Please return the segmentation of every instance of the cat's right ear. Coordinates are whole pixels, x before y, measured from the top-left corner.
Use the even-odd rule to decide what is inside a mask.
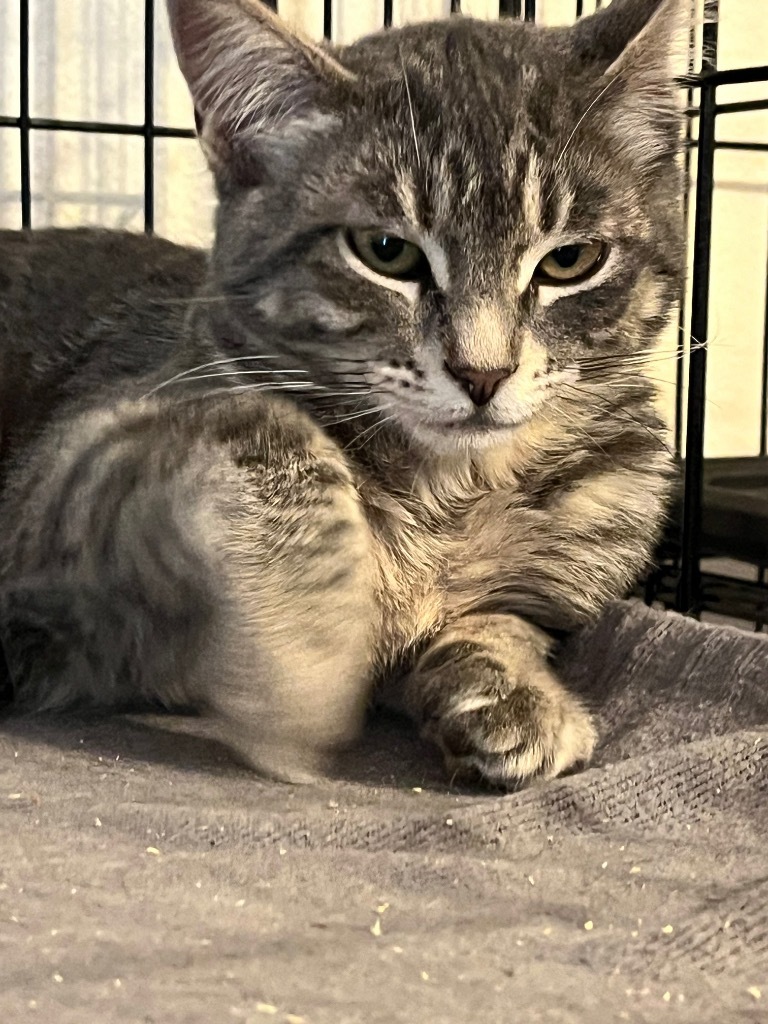
[[[683,116],[680,101],[682,94],[674,75],[684,71],[690,21],[691,0],[612,0],[611,4],[579,22],[569,30],[573,49],[583,67],[590,69],[595,78],[595,107],[606,110],[613,136],[620,149],[633,153],[641,163],[663,162],[677,153],[682,137]]]
[[[271,147],[294,148],[304,134],[322,128],[338,107],[339,94],[355,79],[327,50],[299,37],[258,0],[167,0],[171,29],[179,64],[192,94],[201,144],[221,188],[233,183],[243,185],[257,184],[265,153]]]

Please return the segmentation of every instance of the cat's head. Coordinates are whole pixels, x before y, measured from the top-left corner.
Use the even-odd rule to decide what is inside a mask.
[[[563,397],[588,402],[588,390],[574,387],[590,368],[621,370],[623,358],[649,347],[661,331],[678,292],[682,264],[679,159],[681,109],[671,70],[672,45],[688,5],[684,0],[619,0],[571,28],[548,29],[509,20],[485,22],[462,17],[381,32],[342,49],[313,45],[296,36],[256,0],[168,0],[177,52],[195,102],[202,142],[215,175],[220,199],[212,271],[212,320],[219,345],[245,383],[282,385],[329,399],[340,418],[356,416],[361,431],[390,416],[410,435],[433,449],[482,446],[506,438],[518,424],[554,409]]]

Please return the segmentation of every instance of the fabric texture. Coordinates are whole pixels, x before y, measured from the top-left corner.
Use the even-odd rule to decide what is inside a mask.
[[[768,637],[702,624],[635,603],[617,603],[562,651],[561,671],[595,708],[603,738],[591,769],[508,796],[449,787],[436,756],[400,720],[378,719],[340,778],[301,788],[266,782],[241,769],[198,720],[159,715],[83,720],[6,718],[0,730],[0,1020],[10,1022],[185,1024],[271,1020],[293,1024],[521,1022],[755,1022],[768,1020],[768,817],[765,812],[768,739]]]

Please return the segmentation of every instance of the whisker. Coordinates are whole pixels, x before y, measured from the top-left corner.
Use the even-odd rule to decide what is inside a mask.
[[[245,299],[250,299],[250,296],[241,296],[226,294],[220,295],[201,295],[185,297],[171,298],[162,298],[155,300],[158,304],[165,305],[197,305],[236,301],[242,301]]]
[[[380,433],[381,433],[385,426],[396,419],[396,415],[393,414],[385,418],[375,425],[377,427],[370,436],[366,438],[366,443],[371,443],[374,438]]]
[[[369,443],[376,435],[385,424],[395,419],[395,415],[393,414],[381,421],[375,422],[357,434],[344,446],[344,450],[348,450],[354,445],[358,447],[365,443]]]
[[[192,383],[202,380],[220,378],[224,379],[237,380],[244,376],[261,372],[259,371],[242,371],[238,372],[221,372],[195,375],[182,378],[174,383]],[[264,387],[278,387],[285,383],[291,383],[278,380],[264,382]],[[317,386],[308,381],[304,382],[295,382],[297,386]],[[286,373],[288,372],[297,373],[306,371],[282,371]],[[268,374],[270,371],[261,371]],[[153,394],[155,392],[150,392],[149,395]]]
[[[358,419],[362,417],[374,414],[392,407],[390,403],[386,405],[362,410],[350,414],[335,420],[330,421],[329,425],[336,426]]]
[[[587,117],[603,96],[620,77],[621,71],[608,81],[608,82],[592,101],[581,116],[572,130],[552,167],[552,175],[554,176],[566,154],[577,132]],[[550,192],[546,201],[549,202],[557,186],[556,184]]]
[[[323,385],[316,385],[317,388],[322,389],[321,393],[313,397],[313,402],[317,402],[322,399],[349,398],[359,398],[368,396],[369,392],[360,391],[356,392],[342,391],[326,391]]]
[[[200,399],[230,395],[247,391],[267,391],[271,393],[286,391],[298,391],[307,392],[320,386],[308,381],[306,382],[264,382],[214,387],[192,394],[184,395],[180,400],[192,402]]]
[[[596,400],[605,406],[613,413],[618,414],[619,418],[632,423],[642,428],[657,444],[665,449],[670,455],[674,455],[673,451],[659,435],[655,433],[650,426],[631,414],[626,408],[597,393],[580,388],[564,382],[563,386],[579,394],[585,395],[592,400]],[[567,401],[567,396],[561,396]]]
[[[375,388],[355,384],[342,392],[335,392],[333,393],[349,399],[355,399],[359,401],[368,396],[385,395],[391,395],[391,392],[384,389]],[[322,394],[317,396],[318,400],[331,396]]]
[[[180,379],[175,383],[187,383],[209,378],[216,378],[216,377],[237,379],[243,376],[254,375],[275,375],[280,376],[287,375],[306,374],[306,370],[234,370],[188,376]],[[274,383],[280,383],[279,380]]]
[[[644,366],[654,362],[669,361],[677,362],[684,361],[688,353],[684,352],[662,353],[655,349],[649,349],[623,355],[617,354],[579,358],[576,363],[580,368],[595,369],[606,367],[614,370],[618,367]],[[708,347],[704,345],[696,345],[690,347],[689,351],[695,351]]]
[[[220,389],[221,393],[250,390],[269,391],[298,390],[310,390],[315,389],[320,386],[309,381],[304,382],[270,382],[250,383],[242,384]]]
[[[249,356],[229,357],[215,360],[189,368],[183,370],[153,388],[142,397],[145,399],[150,397],[158,391],[175,382],[184,378],[188,375],[212,367],[241,361],[273,359],[278,357],[275,355],[247,355]]]
[[[422,163],[415,121],[415,117],[413,104],[409,82],[402,50],[398,45],[398,51],[402,68],[408,103],[412,133],[414,141],[417,161],[417,165],[421,170]]]
[[[584,438],[596,447],[600,451],[604,454],[609,461],[615,462],[615,459],[606,451],[595,437],[573,416],[567,417],[570,427],[576,431],[580,437]],[[557,430],[558,425],[552,417],[546,415],[543,410],[539,410],[537,414],[546,422]],[[562,396],[567,401],[567,396]]]
[[[630,390],[644,391],[647,387],[642,383],[633,383],[630,377],[635,376],[646,382],[654,384],[662,384],[669,387],[677,387],[676,382],[651,376],[644,373],[631,374],[629,379],[623,376],[606,374],[598,378],[589,376],[584,383],[593,382],[599,385],[614,388],[621,391]],[[719,409],[723,407],[706,396],[704,400],[709,406]],[[683,394],[687,393],[688,388],[687,383],[683,386]],[[599,393],[595,395],[600,398]],[[566,385],[572,387],[574,385]]]

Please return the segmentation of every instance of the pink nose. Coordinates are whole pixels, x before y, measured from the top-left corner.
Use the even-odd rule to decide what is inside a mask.
[[[502,382],[513,374],[518,367],[507,367],[484,370],[479,370],[469,367],[452,365],[446,361],[445,366],[446,370],[454,379],[458,381],[476,406],[483,406],[489,403],[498,390]]]

